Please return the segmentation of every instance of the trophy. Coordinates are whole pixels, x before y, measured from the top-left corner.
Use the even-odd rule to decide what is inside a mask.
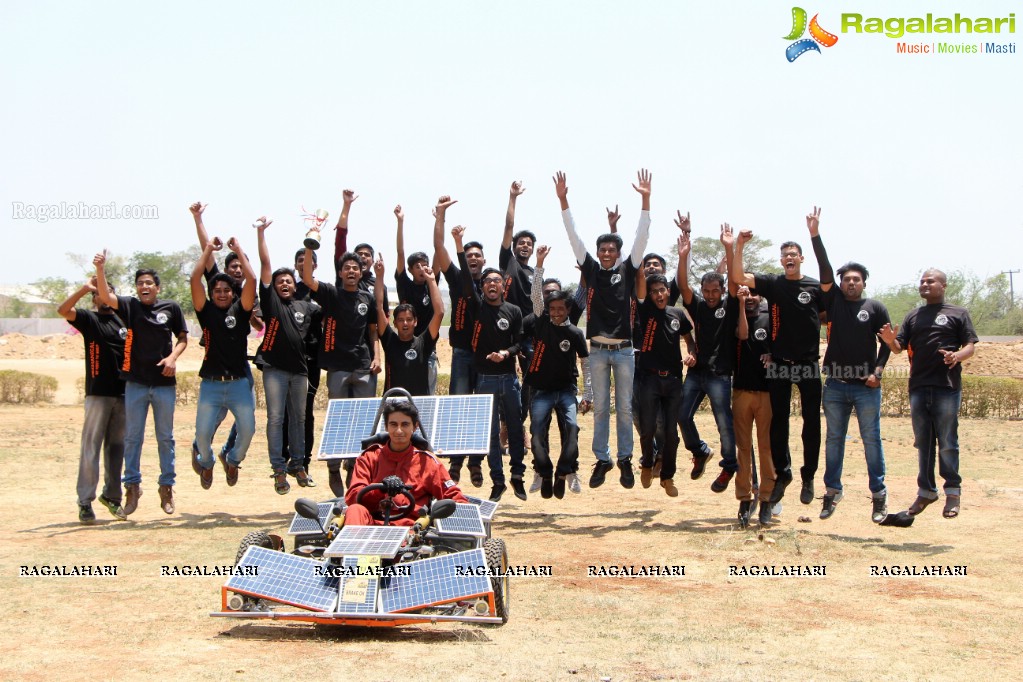
[[[317,209],[314,214],[305,214],[304,221],[312,224],[305,237],[304,244],[308,249],[317,250],[320,246],[321,236],[320,232],[328,216],[328,211],[321,209]]]

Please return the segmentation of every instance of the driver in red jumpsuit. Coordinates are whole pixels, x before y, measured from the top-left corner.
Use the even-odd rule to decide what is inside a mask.
[[[350,485],[345,498],[348,505],[345,515],[345,525],[384,525],[384,515],[379,503],[386,497],[385,490],[372,490],[365,494],[361,503],[355,503],[359,493],[367,485],[378,483],[395,486],[394,476],[411,489],[415,503],[399,518],[391,518],[391,525],[410,526],[419,518],[418,510],[434,499],[451,499],[461,503],[469,502],[449,475],[446,467],[430,452],[414,448],[411,437],[419,424],[419,411],[411,402],[402,400],[396,402],[388,401],[383,410],[388,440],[386,444],[373,444],[356,459]],[[408,501],[404,494],[396,494],[393,502],[397,505],[405,505]],[[398,490],[392,489],[393,496]]]

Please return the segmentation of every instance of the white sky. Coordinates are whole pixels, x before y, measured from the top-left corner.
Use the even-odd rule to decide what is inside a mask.
[[[253,218],[264,213],[276,220],[268,235],[275,265],[288,264],[305,231],[299,209],[327,208],[333,226],[341,207],[341,188],[353,187],[361,196],[353,208],[351,242],[370,241],[394,264],[392,207],[400,201],[406,210],[406,251],[430,249],[431,206],[443,192],[458,198],[447,225],[466,224],[495,264],[509,183],[521,178],[529,189],[519,202],[517,227],[531,229],[554,248],[547,267],[552,274],[572,279],[572,259],[550,179],[556,169],[567,171],[575,221],[588,244],[606,228],[604,206],[620,203],[626,247],[632,240],[640,199],[630,186],[640,166],[654,172],[651,249],[666,253],[678,233],[671,220],[676,208],[692,212],[695,234],[716,236],[722,220],[780,242],[793,237],[808,246],[804,216],[814,203],[823,206],[822,232],[834,265],[856,259],[870,267],[874,288],[912,281],[925,266],[967,269],[984,276],[1020,266],[1022,45],[1011,55],[898,55],[889,37],[838,33],[842,11],[874,16],[966,15],[1023,18],[1017,2],[800,2],[840,39],[836,46],[786,62],[792,2],[439,2],[207,3],[5,3],[0,10],[0,150],[0,229],[3,235],[3,282],[28,282],[43,276],[81,277],[65,252],[178,250],[195,242],[188,203],[209,202],[205,220],[212,234],[238,237],[255,258]],[[160,220],[14,220],[12,204],[79,203],[157,205]],[[977,44],[985,35],[950,36],[951,41]]]

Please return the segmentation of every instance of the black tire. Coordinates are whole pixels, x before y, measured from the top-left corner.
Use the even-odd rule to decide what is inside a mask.
[[[245,553],[247,549],[251,546],[261,547],[269,549],[274,549],[274,544],[268,530],[251,531],[244,536],[239,546],[234,565],[238,565]]]
[[[488,566],[492,573],[501,572],[502,578],[495,575],[491,577],[497,615],[501,618],[502,624],[507,622],[509,617],[510,583],[510,578],[505,574],[508,568],[508,557],[505,543],[502,539],[490,538],[485,541],[483,546]]]

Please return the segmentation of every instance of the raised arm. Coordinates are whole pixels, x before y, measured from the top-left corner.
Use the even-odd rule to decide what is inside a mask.
[[[444,241],[445,237],[444,232],[446,211],[449,207],[457,202],[457,200],[452,200],[448,195],[443,195],[438,200],[434,210],[435,223],[434,226],[434,263],[436,268],[441,272],[446,272],[451,262],[450,255],[447,250]]]
[[[617,225],[621,216],[620,215],[617,203],[613,211],[609,208],[606,207],[607,216],[610,233],[617,233]]]
[[[385,266],[381,254],[378,254],[373,266],[375,278],[374,287],[374,294],[376,305],[378,336],[389,323],[384,303],[385,277]]]
[[[650,223],[650,201],[652,174],[645,169],[641,169],[638,173],[638,185],[633,183],[633,187],[641,196],[641,209],[637,231],[631,255],[631,260],[634,267],[638,269],[642,266],[642,259],[648,243]]]
[[[744,245],[753,238],[753,234],[751,230],[742,230],[734,240],[734,253],[732,257],[733,266],[729,273],[730,280],[737,285],[741,285],[746,286],[751,289],[755,287],[755,279],[753,274],[744,272],[744,262],[743,255]]]
[[[207,301],[207,295],[203,280],[203,273],[205,270],[205,264],[213,258],[213,253],[220,250],[223,246],[221,240],[216,237],[212,240],[208,240],[204,247],[201,255],[197,260],[190,275],[189,279],[192,303],[196,312],[201,312],[204,308]]]
[[[110,291],[105,272],[105,263],[107,256],[107,251],[105,248],[102,252],[95,255],[93,261],[96,271],[96,293],[101,303],[115,310],[119,308],[119,303],[117,297]]]
[[[826,251],[819,233],[819,221],[822,210],[818,207],[814,206],[812,213],[808,214],[806,217],[807,226],[811,237],[811,242],[819,267],[821,287],[822,291],[828,291],[834,285],[834,272],[827,255]]]
[[[544,270],[544,262],[546,257],[550,251],[550,247],[546,245],[541,245],[536,248],[536,265],[534,269],[531,285],[530,297],[532,304],[533,313],[538,317],[543,314],[544,310],[543,290]]]
[[[571,214],[567,197],[568,191],[567,182],[567,178],[564,172],[558,171],[553,178],[556,194],[559,199],[561,207],[563,222],[565,226],[567,235],[578,264],[582,265],[586,259],[586,248],[578,234],[575,225],[574,220]]]
[[[507,209],[504,229],[501,246],[504,250],[512,248],[512,238],[514,229],[516,200],[521,194],[525,192],[525,188],[521,181],[514,181],[511,186],[509,193],[509,200]]]
[[[728,223],[723,223],[721,229],[720,240],[724,248],[724,256],[723,258],[724,270],[719,272],[726,275],[727,287],[727,292],[729,296],[736,296],[738,285],[733,282],[729,274],[732,267],[733,260],[732,258],[734,242],[734,237],[733,230]]]
[[[745,305],[750,293],[749,288],[744,286],[738,286],[736,293],[739,304],[739,312],[737,322],[736,336],[740,340],[747,340],[749,337],[749,324],[748,319],[745,313]]]
[[[305,256],[303,263],[302,271],[300,275],[303,282],[309,289],[312,293],[318,291],[319,285],[313,274],[313,267],[312,258],[313,260],[312,250],[307,247],[305,252]],[[335,271],[337,269],[335,264]]]
[[[693,292],[689,280],[689,272],[688,268],[691,251],[691,232],[688,228],[690,224],[689,213],[684,218],[678,210],[678,216],[674,221],[681,231],[677,239],[678,257],[676,276],[676,282],[683,299],[683,303],[687,305],[691,303],[693,296]]]
[[[250,311],[255,307],[256,287],[256,278],[252,265],[236,237],[231,237],[227,243],[228,248],[237,255],[242,267],[244,278],[244,283],[240,297],[240,301],[244,310]],[[259,329],[262,329],[261,323]]]
[[[343,205],[336,228],[334,258],[334,267],[335,273],[338,269],[338,263],[343,254],[347,252],[347,243],[349,215],[352,203],[359,197],[350,189],[343,189]]]
[[[405,270],[405,255],[403,231],[404,214],[401,205],[397,204],[393,211],[397,221],[396,232],[396,272],[396,276],[401,275]]]
[[[57,313],[69,322],[75,321],[77,315],[75,308],[76,303],[87,294],[96,293],[96,278],[94,275],[90,280],[83,284],[79,289],[74,292],[58,306]]]
[[[432,268],[424,267],[423,271],[427,278],[427,285],[433,311],[433,315],[430,321],[428,329],[432,339],[437,340],[438,338],[444,315],[444,304],[437,281]]]
[[[257,225],[257,246],[260,262],[260,282],[265,286],[269,286],[272,272],[272,270],[269,252],[265,239],[265,230],[272,222],[265,219],[265,217],[261,217],[255,224]]]
[[[472,276],[469,270],[468,264],[464,254],[463,238],[466,227],[458,225],[451,229],[451,233],[453,237],[456,249],[456,255],[459,261],[460,273],[463,295],[473,298],[476,303],[480,303],[481,299],[473,283]]]
[[[209,240],[208,234],[204,225],[202,215],[207,205],[197,201],[190,205],[189,209],[193,217],[196,229],[200,249],[204,251]],[[204,262],[204,271],[211,270],[216,262],[211,254]]]

